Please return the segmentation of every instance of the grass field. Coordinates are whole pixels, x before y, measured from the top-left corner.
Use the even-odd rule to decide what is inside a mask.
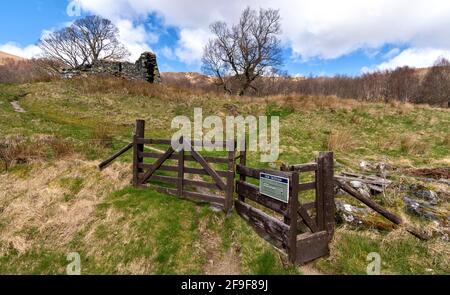
[[[170,138],[173,131],[169,128],[172,118],[179,115],[193,116],[193,108],[202,107],[204,115],[280,115],[281,131],[281,161],[293,164],[313,161],[319,151],[331,149],[335,151],[338,170],[347,169],[358,171],[360,160],[386,163],[400,171],[409,168],[450,166],[450,110],[396,103],[366,103],[329,97],[280,96],[260,98],[225,96],[105,78],[92,80],[77,80],[17,85],[0,85],[0,138],[11,147],[9,153],[14,160],[6,171],[2,166],[0,175],[0,274],[65,274],[67,253],[75,252],[81,253],[82,273],[89,274],[301,274],[302,269],[285,266],[280,253],[256,235],[250,227],[235,214],[228,217],[203,204],[197,204],[147,190],[138,190],[131,187],[131,154],[126,155],[102,173],[95,166],[114,151],[130,142],[135,120],[139,118],[147,121],[146,137]],[[390,232],[341,226],[337,229],[330,257],[320,259],[312,265],[318,272],[338,274],[362,274],[366,272],[368,252],[379,252],[382,258],[382,274],[421,274],[450,273],[450,248],[448,243],[438,237],[426,242],[419,241],[399,228]],[[434,223],[413,219],[404,213],[401,193],[392,188],[380,201],[391,210],[400,214],[411,223],[432,229]],[[394,172],[390,178],[400,183],[410,183],[416,180]],[[250,154],[249,165],[262,167],[257,154]],[[16,113],[10,103],[17,100],[27,113]],[[448,198],[443,205],[448,210]]]

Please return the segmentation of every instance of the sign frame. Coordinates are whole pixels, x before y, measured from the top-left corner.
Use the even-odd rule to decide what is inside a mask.
[[[260,179],[259,186],[260,194],[264,196],[268,197],[286,204],[289,204],[290,196],[290,179],[286,177],[279,176],[264,172],[260,172]],[[273,194],[268,193],[267,194],[267,189],[264,189],[264,185],[268,186],[272,185],[271,189],[277,190],[281,190],[286,193],[285,198],[279,196],[273,195],[276,194],[280,194],[278,191]],[[288,186],[285,188],[276,186]]]

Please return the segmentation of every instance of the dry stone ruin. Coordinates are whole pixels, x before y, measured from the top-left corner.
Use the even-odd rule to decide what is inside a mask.
[[[157,84],[161,83],[161,78],[157,63],[157,59],[155,54],[150,52],[144,52],[134,64],[129,62],[122,62],[103,60],[99,60],[89,65],[82,66],[74,69],[65,69],[61,72],[64,78],[72,78],[78,76],[82,76],[106,74],[124,78],[131,80],[143,80],[152,83]]]

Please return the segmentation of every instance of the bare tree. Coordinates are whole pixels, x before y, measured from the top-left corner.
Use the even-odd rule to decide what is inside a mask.
[[[386,90],[385,96],[387,100],[399,100],[403,102],[409,102],[414,100],[417,94],[419,82],[419,78],[415,69],[405,66],[404,67],[400,67],[394,70],[388,74],[388,78],[386,84]]]
[[[223,22],[219,22],[213,23],[210,27],[215,36],[205,47],[202,61],[204,73],[215,76],[218,84],[222,86],[226,92],[232,92],[231,85],[238,83],[238,94],[243,95],[250,88],[257,91],[254,85],[254,81],[258,78],[275,69],[282,65],[282,59],[279,35],[281,34],[280,15],[278,10],[268,9],[253,10],[248,7],[242,13],[239,23],[229,28],[227,24]]]
[[[120,60],[128,56],[129,53],[123,44],[119,42],[118,37],[119,33],[118,29],[110,20],[102,18],[98,16],[88,16],[76,21],[70,26],[47,35],[42,38],[39,44],[46,58],[57,60],[70,67],[74,68],[95,62],[100,59],[115,60]]]
[[[444,105],[450,108],[450,62],[443,58],[437,61],[429,70],[424,79],[421,86],[420,97],[419,102],[424,103]]]

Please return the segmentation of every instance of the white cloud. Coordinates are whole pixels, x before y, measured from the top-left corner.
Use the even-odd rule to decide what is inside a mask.
[[[177,49],[174,51],[179,60],[187,64],[195,64],[200,62],[202,55],[204,47],[210,37],[210,34],[201,29],[183,29],[180,33],[180,37]]]
[[[196,29],[206,35],[208,31],[208,25],[215,20],[225,20],[233,23],[239,16],[241,11],[248,5],[252,7],[268,7],[280,9],[282,17],[283,32],[283,40],[285,45],[291,47],[295,55],[303,59],[318,58],[330,59],[339,57],[361,48],[378,48],[386,44],[410,44],[414,47],[450,48],[450,1],[434,0],[368,0],[364,1],[356,0],[344,0],[340,1],[326,0],[300,0],[296,1],[282,0],[231,0],[225,1],[197,0],[194,4],[190,1],[180,0],[165,1],[147,0],[118,0],[113,2],[105,0],[80,0],[84,9],[112,18],[137,18],[145,16],[151,13],[156,13],[164,19],[166,25],[177,26],[182,31]]]
[[[429,48],[423,48],[425,49],[417,48],[411,48],[403,51],[401,53],[387,61],[377,66],[376,65],[376,69],[381,70],[394,69],[398,67],[407,66],[421,68],[432,66],[439,58],[445,58],[450,60],[450,50],[446,50]]]
[[[14,55],[25,58],[31,58],[36,57],[40,55],[42,51],[41,50],[38,46],[34,45],[30,45],[23,47],[15,43],[11,42],[1,45],[0,46],[0,51],[1,51]]]
[[[385,54],[383,55],[384,59],[390,59],[399,54],[401,50],[398,48],[394,48],[392,49]]]
[[[156,37],[152,34],[148,33],[143,25],[134,25],[132,21],[128,20],[117,20],[116,24],[119,30],[119,40],[124,44],[125,44],[131,55],[128,59],[133,62],[137,60],[141,54],[145,51],[153,51],[150,47],[147,42],[151,42],[154,43]]]
[[[178,47],[164,53],[174,55],[181,61],[191,64],[199,62],[205,44],[210,35],[209,24],[218,20],[235,23],[245,6],[281,9],[283,35],[283,46],[291,48],[294,56],[302,60],[315,58],[334,59],[361,49],[365,50],[369,54],[376,54],[381,47],[387,44],[411,48],[410,51],[391,50],[384,58],[389,60],[378,67],[386,67],[407,62],[413,66],[425,65],[440,51],[446,53],[450,48],[450,1],[444,0],[340,0],[230,0],[226,1],[212,0],[198,0],[194,2],[182,0],[159,1],[155,0],[77,0],[83,11],[98,14],[111,19],[120,29],[121,39],[129,48],[133,55],[131,60],[135,59],[143,50],[150,50],[149,44],[158,42],[158,34],[142,25],[149,15],[155,15],[162,20],[164,26],[172,26],[177,28],[179,32]],[[28,54],[33,48],[18,48]]]
[[[164,47],[160,49],[160,53],[165,57],[172,60],[176,58],[176,57],[175,53],[173,49],[167,46],[164,46]]]

